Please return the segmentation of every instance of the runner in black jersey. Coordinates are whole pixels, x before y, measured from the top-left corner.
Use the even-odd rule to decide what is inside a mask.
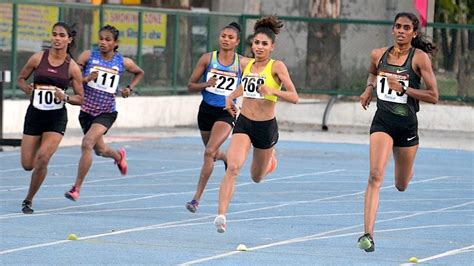
[[[71,57],[69,49],[73,44],[75,33],[67,23],[59,22],[53,25],[50,49],[36,53],[31,56],[19,74],[18,83],[19,88],[32,98],[25,117],[24,128],[21,149],[21,162],[24,169],[28,171],[33,170],[28,194],[22,204],[22,211],[26,214],[33,214],[32,203],[33,198],[39,189],[46,176],[49,160],[57,149],[65,131],[67,122],[67,115],[66,104],[81,105],[83,101],[82,76],[80,69]],[[71,83],[75,94],[70,96],[65,92]],[[34,73],[33,84],[28,85],[26,80]]]
[[[438,100],[438,91],[435,77],[428,54],[432,54],[435,48],[430,42],[426,41],[419,30],[420,24],[418,19],[413,13],[400,13],[396,15],[392,31],[394,38],[394,45],[390,47],[379,48],[372,51],[366,89],[360,97],[362,108],[367,109],[372,98],[373,89],[377,91],[377,110],[370,129],[370,172],[365,196],[364,213],[365,234],[360,237],[358,241],[359,247],[367,252],[375,251],[373,237],[375,220],[379,199],[379,193],[388,160],[393,152],[395,164],[395,186],[400,191],[405,191],[414,173],[414,162],[418,146],[417,118],[416,114],[419,110],[419,101],[435,104]],[[421,79],[423,79],[426,88],[420,89]]]

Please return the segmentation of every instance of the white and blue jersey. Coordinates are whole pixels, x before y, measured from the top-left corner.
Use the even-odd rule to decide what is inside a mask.
[[[112,60],[108,61],[103,58],[98,50],[93,50],[89,59],[84,67],[83,76],[86,77],[92,72],[98,72],[98,75],[97,79],[91,81],[84,85],[84,102],[80,110],[91,115],[96,116],[103,113],[110,113],[116,111],[115,96],[119,87],[120,78],[125,69],[123,61],[123,56],[116,51]]]
[[[216,77],[217,79],[215,86],[209,87],[202,91],[203,101],[212,106],[217,107],[225,107],[225,97],[235,90],[240,83],[241,77],[240,62],[239,55],[235,52],[233,63],[229,65],[225,66],[219,63],[218,58],[218,51],[213,51],[211,55],[211,59],[209,64],[202,78],[204,81],[208,81],[211,77]]]

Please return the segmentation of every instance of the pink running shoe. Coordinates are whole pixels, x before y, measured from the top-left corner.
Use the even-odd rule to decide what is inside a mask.
[[[214,223],[215,227],[216,225],[217,232],[222,233],[224,233],[226,229],[226,217],[223,215],[219,215],[215,218]]]
[[[78,191],[74,185],[69,191],[65,193],[65,197],[73,201],[77,201],[78,200],[80,195],[79,190]]]
[[[267,175],[275,171],[277,166],[277,161],[276,157],[275,150],[273,150],[270,160],[268,164],[267,173]]]
[[[118,151],[121,156],[121,158],[119,161],[115,161],[115,164],[117,164],[118,168],[122,175],[126,175],[128,170],[128,168],[126,160],[126,152],[124,148],[120,148]]]

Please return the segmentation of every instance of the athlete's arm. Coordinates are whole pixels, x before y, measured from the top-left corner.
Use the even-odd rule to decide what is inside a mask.
[[[38,52],[31,56],[20,72],[18,76],[17,83],[19,88],[27,95],[31,95],[32,92],[34,88],[31,84],[26,84],[26,81],[37,67],[38,66],[40,62],[44,52]]]
[[[211,58],[211,53],[206,53],[201,56],[196,65],[188,82],[188,92],[198,92],[203,90],[208,87],[213,86],[216,84],[217,79],[215,78],[211,78],[206,82],[199,83],[200,78],[201,78],[210,62]]]
[[[276,90],[270,89],[265,86],[261,86],[260,91],[265,95],[274,95],[283,100],[294,104],[298,103],[299,99],[296,89],[287,69],[286,65],[281,61],[274,61],[272,68],[272,75],[276,76],[279,79],[282,86],[286,90]]]
[[[80,55],[78,58],[77,63],[79,67],[82,72],[85,70],[85,67],[91,55],[91,50],[87,50],[80,54]],[[87,83],[97,78],[98,74],[97,70],[93,72],[89,73],[90,74],[82,78],[82,82],[85,83]]]
[[[128,87],[131,90],[133,90],[135,86],[139,83],[144,76],[145,73],[144,72],[132,59],[128,58],[124,58],[124,61],[123,61],[125,69],[129,72],[133,74],[134,74],[134,76]]]
[[[425,52],[417,50],[413,58],[414,62],[415,68],[419,70],[420,75],[425,83],[426,89],[421,90],[417,89],[408,88],[406,92],[407,95],[414,98],[425,102],[430,103],[436,104],[439,98],[439,94],[435,75],[433,71],[431,61],[429,57]]]
[[[369,106],[372,99],[373,91],[375,90],[376,86],[377,66],[378,62],[383,54],[385,50],[385,48],[380,48],[372,50],[370,57],[370,63],[368,71],[368,76],[365,89],[363,93],[360,95],[359,100],[363,108],[364,108],[366,111]]]
[[[230,95],[226,96],[225,101],[225,105],[224,110],[228,111],[233,117],[236,117],[238,112],[237,107],[234,102],[234,100],[243,95],[243,88],[242,84],[239,84],[239,85]]]
[[[69,68],[69,75],[71,78],[71,84],[74,91],[74,95],[70,96],[66,96],[63,92],[63,97],[65,97],[66,102],[67,102],[73,105],[82,105],[84,98],[84,94],[82,82],[82,74],[80,68],[75,61],[71,59],[70,65]]]

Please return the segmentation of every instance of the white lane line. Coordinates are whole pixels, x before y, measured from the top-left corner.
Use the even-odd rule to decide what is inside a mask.
[[[183,226],[194,225],[192,224],[182,224],[187,222],[194,221],[204,220],[213,217],[213,215],[206,216],[197,218],[171,222],[167,223],[141,227],[123,230],[80,238],[81,239],[86,239],[95,238],[103,236],[113,235],[132,232],[154,229],[165,228],[164,226],[168,226],[167,229],[171,226],[177,227],[178,226]],[[433,213],[437,211],[442,211],[456,208],[468,205],[474,202],[469,202],[471,203],[466,203],[449,207],[444,208],[437,210],[425,211],[418,213],[377,221],[376,223],[385,222],[389,221],[402,219],[416,216],[429,213]],[[320,233],[313,235],[297,238],[300,239],[305,239],[318,236],[326,235],[332,233],[348,230],[363,226],[363,224],[358,224],[356,225],[350,226]],[[8,250],[0,251],[0,255],[40,247],[44,245],[50,245],[48,243],[36,245],[23,247]],[[246,212],[249,212],[249,210],[245,211],[237,212],[229,213],[234,214]],[[208,222],[202,222],[198,225],[204,224],[208,224]],[[259,209],[254,209],[254,211],[260,210],[262,208],[257,208]],[[437,180],[439,178],[433,178],[433,180]],[[257,217],[252,219],[258,219]],[[247,221],[251,219],[245,219]],[[59,244],[64,242],[60,242]]]
[[[38,211],[33,215],[25,215],[21,213],[12,213],[0,215],[0,220],[4,219],[15,218],[33,217],[40,214],[45,215],[50,213],[54,211],[59,211],[69,209],[82,208],[86,207],[99,206],[113,204],[143,200],[154,198],[167,196],[182,195],[191,194],[195,193],[195,189],[191,191],[180,192],[166,193],[156,194],[148,196],[141,197],[122,200],[105,202],[75,206],[71,206],[52,209]],[[319,175],[330,173],[346,171],[343,169],[335,169],[337,170],[322,171],[295,175],[283,177],[278,178],[268,179],[264,182],[270,182],[274,180],[279,180],[295,178],[304,176]],[[243,183],[235,185],[239,187],[249,185],[255,182],[245,182]],[[207,189],[206,191],[210,191],[219,190],[219,187],[211,189]],[[285,207],[288,204],[284,204]],[[279,207],[277,206],[272,208]]]
[[[61,168],[71,166],[76,166],[79,164],[77,163],[74,163],[70,164],[56,164],[48,165],[48,169],[55,168]],[[0,170],[0,173],[5,173],[18,171],[27,172],[22,168],[10,168],[12,169],[8,169]],[[110,163],[110,161],[97,161],[93,163],[96,164]],[[1,178],[6,178],[4,177],[0,177]]]
[[[152,230],[202,225],[210,223],[208,221],[190,223],[193,221],[206,220],[212,217],[211,215],[208,216],[191,219],[169,222],[153,225],[145,226],[105,233],[81,237],[77,240],[85,240],[128,233]],[[361,232],[350,233],[328,236],[329,234],[355,228],[362,225],[357,225],[315,234],[291,239],[249,248],[248,251],[257,250],[277,246],[315,240],[356,235],[360,234]],[[16,252],[55,245],[72,242],[68,240],[62,240],[45,243],[32,245],[23,247],[0,251],[0,255],[3,255]],[[434,225],[413,227],[382,230],[376,232],[387,232],[431,228],[465,226],[474,226],[474,224],[450,224],[448,225]],[[188,265],[215,259],[225,257],[239,253],[240,252],[231,252],[223,254],[185,263],[181,265]],[[233,220],[235,222],[245,222],[265,219],[265,220],[269,219],[273,220],[280,217],[266,217],[262,218],[258,218]]]
[[[129,179],[134,178],[146,177],[159,175],[182,172],[199,170],[202,168],[188,168],[186,169],[175,170],[165,171],[155,172],[144,174],[130,175],[119,177],[113,178],[109,178],[93,180],[85,182],[85,184],[97,183],[104,182],[108,182],[112,181]],[[72,184],[70,183],[66,184],[46,185],[42,187],[49,187],[47,188],[56,187],[60,187],[69,186]],[[2,190],[0,190],[0,192],[14,191],[19,190],[26,190],[30,187],[26,186],[22,186],[24,187],[14,189]]]
[[[317,240],[334,238],[352,236],[361,234],[363,232],[356,232],[340,234],[332,235],[327,235],[335,231],[328,231],[313,235],[295,238],[281,241],[258,246],[247,248],[247,251],[254,251],[268,248],[278,246],[298,243]],[[435,225],[412,227],[401,228],[381,230],[376,231],[376,233],[387,232],[403,231],[424,229],[435,228],[441,228],[464,227],[474,227],[474,224],[447,224],[443,225]],[[185,262],[178,265],[191,265],[218,259],[231,256],[238,254],[243,254],[239,251],[232,251],[229,252],[212,256],[191,261]]]
[[[449,256],[451,256],[463,253],[470,252],[474,252],[474,245],[473,245],[462,248],[451,250],[449,251],[425,258],[421,259],[418,260],[418,263],[421,263],[432,260]],[[404,263],[400,265],[403,266],[413,265],[417,263]]]

